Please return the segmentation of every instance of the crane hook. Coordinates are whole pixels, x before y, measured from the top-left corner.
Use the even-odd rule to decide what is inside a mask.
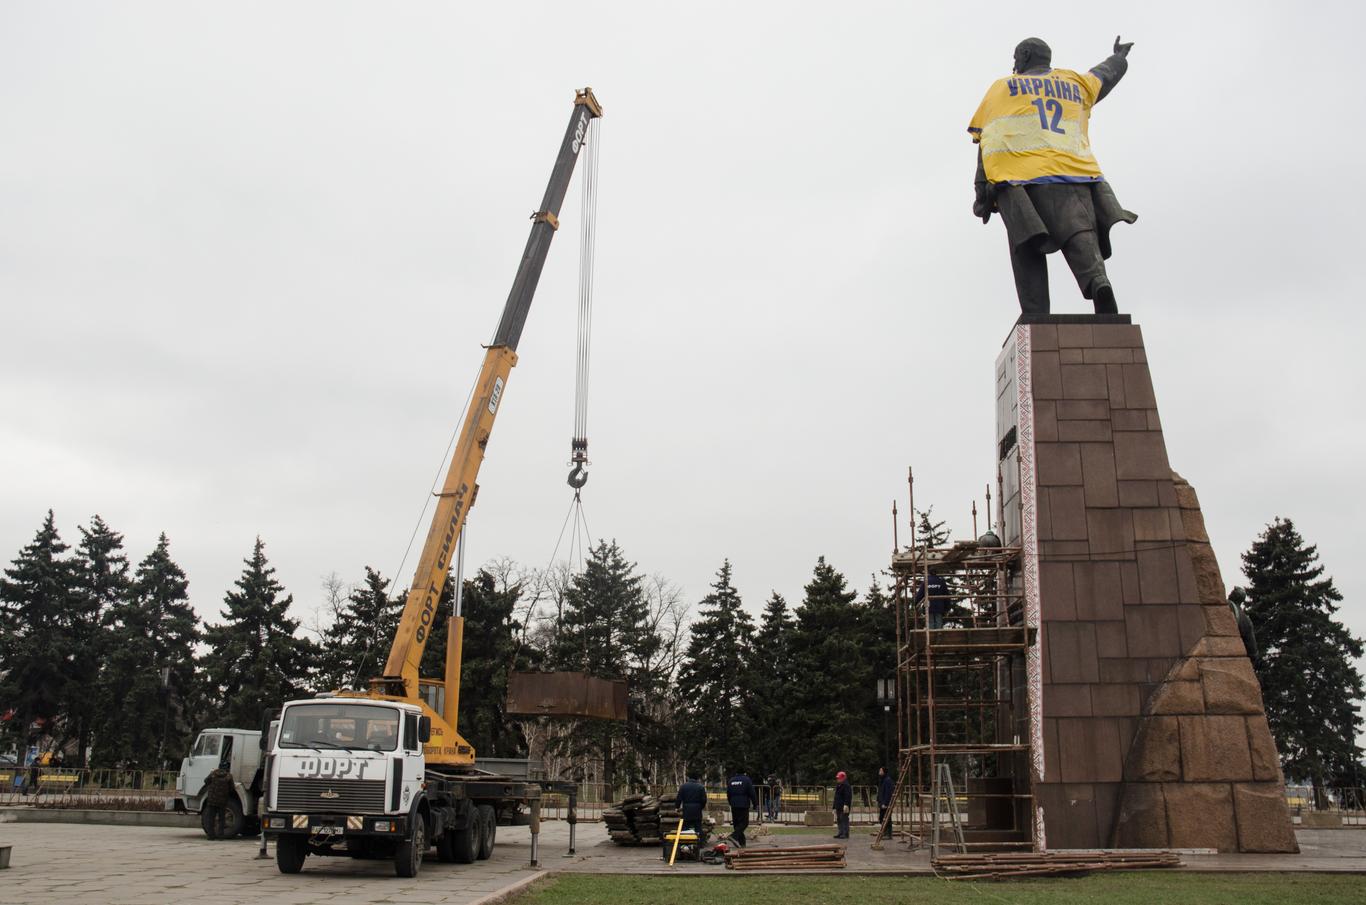
[[[586,471],[584,462],[577,462],[568,475],[567,482],[571,487],[577,490],[585,486],[588,479],[588,475]]]

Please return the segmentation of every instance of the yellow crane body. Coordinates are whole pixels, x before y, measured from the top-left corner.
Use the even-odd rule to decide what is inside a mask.
[[[532,214],[531,233],[495,336],[489,347],[445,477],[383,674],[371,681],[368,691],[348,692],[350,696],[400,701],[417,705],[431,721],[430,739],[423,747],[428,767],[469,768],[475,763],[475,749],[457,730],[460,690],[464,618],[458,614],[450,616],[444,677],[420,678],[420,664],[436,618],[437,610],[468,515],[478,493],[477,478],[512,369],[517,363],[516,347],[558,220],[559,213],[577,157],[588,137],[591,121],[603,113],[590,88],[576,92],[575,105],[540,209]]]

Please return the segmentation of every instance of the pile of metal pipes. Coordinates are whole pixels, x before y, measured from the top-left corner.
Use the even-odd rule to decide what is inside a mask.
[[[725,854],[725,865],[728,870],[816,870],[841,869],[845,867],[845,847],[838,845],[826,845],[743,849],[735,849]]]
[[[1156,850],[1150,851],[1078,851],[1051,852],[975,853],[942,855],[931,863],[938,876],[950,879],[997,879],[1120,870],[1143,870],[1181,866],[1181,860],[1174,852]]]

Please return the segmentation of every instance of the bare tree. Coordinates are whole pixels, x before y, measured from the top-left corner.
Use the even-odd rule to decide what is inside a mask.
[[[328,627],[334,623],[345,608],[347,599],[354,587],[343,582],[334,570],[320,580],[320,587],[323,593],[322,598],[314,607],[312,614],[301,619],[301,627],[316,640],[322,639]]]
[[[655,572],[644,581],[644,591],[647,599],[651,629],[660,640],[659,648],[643,666],[646,671],[661,678],[665,683],[671,683],[686,653],[687,631],[691,607],[684,601],[681,589],[665,576]]]
[[[550,650],[558,635],[566,604],[568,592],[572,584],[573,576],[569,562],[559,562],[545,569],[530,573],[528,593],[523,598],[526,602],[525,617],[523,621],[523,635],[525,643],[543,652]]]

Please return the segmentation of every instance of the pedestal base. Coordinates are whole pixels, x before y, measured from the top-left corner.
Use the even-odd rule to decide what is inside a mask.
[[[1276,750],[1265,718],[1261,690],[1236,629],[1194,491],[1169,465],[1140,329],[1125,315],[1046,315],[1016,325],[997,362],[997,440],[1004,483],[1005,541],[1023,546],[1026,608],[1039,628],[1039,650],[1027,663],[1035,799],[1044,814],[1035,835],[1050,848],[1141,847],[1210,847],[1225,851],[1296,851]]]

